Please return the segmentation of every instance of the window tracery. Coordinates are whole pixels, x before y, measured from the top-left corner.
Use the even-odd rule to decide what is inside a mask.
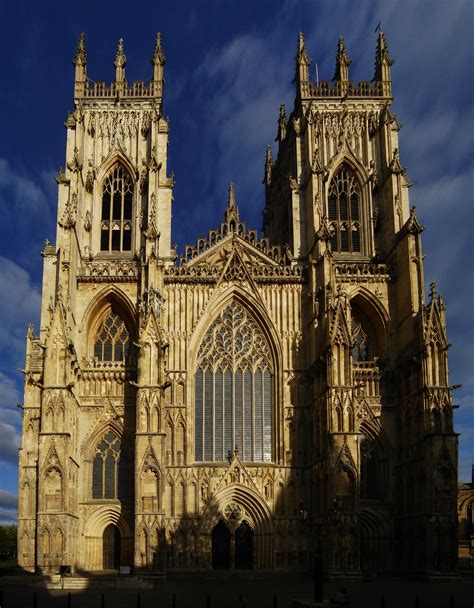
[[[361,196],[360,187],[357,179],[353,173],[344,165],[343,165],[332,179],[329,187],[328,198],[328,217],[330,224],[332,234],[331,239],[331,248],[333,252],[348,253],[361,252],[360,219],[360,200]]]
[[[355,361],[368,361],[368,337],[362,326],[361,322],[356,318],[353,313],[352,318],[351,326],[352,338],[352,343],[353,345],[351,350],[353,359]]]
[[[239,304],[233,303],[224,309],[214,321],[202,341],[198,355],[198,365],[195,377],[195,460],[200,461],[224,461],[236,447],[243,459],[249,461],[271,461],[272,403],[272,367],[270,353],[267,342],[260,329]]]
[[[121,441],[117,434],[112,430],[108,430],[97,445],[93,461],[92,490],[92,495],[93,499],[119,499],[125,497],[126,489],[125,462],[121,455]]]
[[[118,251],[116,252],[131,251],[132,215],[132,208],[134,187],[130,176],[121,165],[116,165],[114,169],[109,173],[104,181],[102,199],[100,250],[107,252]]]
[[[123,319],[110,308],[108,312],[99,325],[94,341],[94,358],[100,362],[124,362],[127,358],[129,352],[130,338],[127,328]]]

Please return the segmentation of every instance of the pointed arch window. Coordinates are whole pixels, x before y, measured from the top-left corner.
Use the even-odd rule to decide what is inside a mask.
[[[122,457],[120,437],[112,430],[108,430],[96,446],[95,454],[93,460],[92,493],[93,499],[120,499],[125,497],[126,493],[126,472],[125,461]]]
[[[271,461],[273,371],[269,347],[260,329],[239,304],[233,303],[224,309],[211,325],[199,349],[197,369],[195,375],[195,461],[223,461],[237,448],[242,459],[248,461]]]
[[[328,208],[327,213],[332,233],[331,242],[331,248],[333,252],[344,253],[355,253],[361,251],[360,222],[360,209],[361,195],[360,186],[356,176],[351,172],[347,166],[343,165],[332,178],[329,188],[328,197]]]
[[[132,241],[131,237],[132,233],[132,217],[133,195],[134,189],[132,179],[126,170],[120,165],[116,165],[106,177],[103,186],[101,220],[100,250],[103,252],[122,252],[131,251]]]
[[[130,336],[124,321],[114,310],[110,307],[100,323],[94,339],[94,358],[99,362],[125,362],[128,356],[130,347]]]

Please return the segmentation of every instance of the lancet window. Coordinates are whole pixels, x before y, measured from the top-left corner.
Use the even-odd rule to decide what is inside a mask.
[[[112,430],[108,430],[96,446],[95,454],[93,460],[92,491],[92,495],[93,499],[119,499],[125,497],[126,489],[125,462],[121,455],[121,441],[117,434]]]
[[[271,461],[272,411],[273,374],[270,352],[267,342],[259,327],[238,303],[232,303],[224,309],[211,325],[199,349],[197,368],[195,375],[195,461],[223,461],[237,448],[241,458],[247,461]]]
[[[328,194],[328,217],[332,233],[331,242],[331,248],[333,252],[346,253],[353,253],[361,251],[360,219],[360,206],[361,198],[360,187],[357,178],[344,164],[334,176],[331,181]]]
[[[104,252],[120,252],[131,251],[133,187],[133,183],[130,176],[121,165],[117,165],[107,176],[103,185],[102,204],[101,223],[100,250]]]
[[[126,325],[122,318],[110,307],[100,323],[94,339],[94,358],[100,362],[124,362],[129,352],[130,338]]]

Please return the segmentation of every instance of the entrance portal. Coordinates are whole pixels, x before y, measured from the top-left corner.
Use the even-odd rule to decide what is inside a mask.
[[[233,534],[231,532],[224,521],[221,519],[212,531],[212,565],[213,569],[230,569],[231,567],[237,569],[253,569],[253,531],[247,521],[243,521]]]
[[[230,569],[230,543],[231,537],[230,532],[226,524],[221,519],[213,530],[212,533],[212,565],[213,569]]]
[[[103,570],[112,569],[118,569],[120,564],[121,544],[121,538],[119,529],[113,524],[109,524],[105,529],[103,535]]]
[[[244,520],[240,525],[235,532],[235,569],[252,569],[253,565],[253,532],[249,524]]]

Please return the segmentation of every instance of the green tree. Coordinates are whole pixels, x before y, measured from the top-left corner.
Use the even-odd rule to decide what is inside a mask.
[[[11,525],[0,525],[0,560],[4,561],[16,559],[17,553],[17,527],[16,523]]]

